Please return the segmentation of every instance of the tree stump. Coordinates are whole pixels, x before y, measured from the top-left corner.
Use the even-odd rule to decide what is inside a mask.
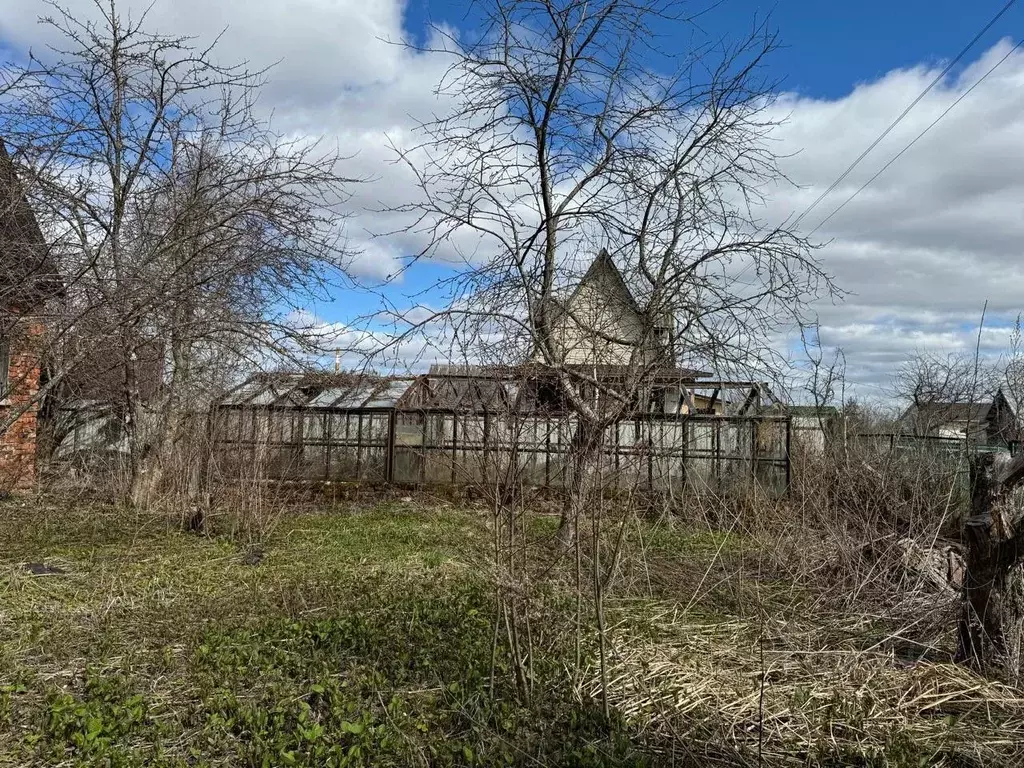
[[[1006,659],[1006,630],[1009,626],[1017,634],[1021,618],[1017,600],[1009,599],[1007,588],[1010,575],[1020,558],[1020,539],[1016,531],[1019,514],[1014,507],[1011,490],[1024,474],[1024,463],[1019,456],[1011,462],[1007,454],[990,454],[974,456],[971,463],[972,494],[970,515],[963,525],[963,541],[965,549],[965,570],[961,619],[959,623],[957,660],[969,664],[979,670],[992,668]]]

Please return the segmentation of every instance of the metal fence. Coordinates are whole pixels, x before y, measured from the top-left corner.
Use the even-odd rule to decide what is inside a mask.
[[[988,453],[1008,451],[1014,456],[1019,449],[1019,443],[1015,441],[986,443],[957,437],[949,437],[933,435],[919,435],[896,433],[863,433],[852,436],[863,445],[869,445],[876,451],[882,453],[887,451],[892,453],[923,452],[953,455],[975,453]]]
[[[480,484],[513,482],[532,487],[563,488],[577,423],[573,415],[473,412],[439,409],[350,409],[285,406],[220,405],[214,412],[211,424],[214,470],[226,480],[251,476],[270,480],[387,483],[418,485]],[[607,427],[602,438],[596,466],[606,487],[623,489],[724,491],[754,483],[775,493],[784,493],[789,484],[791,423],[785,416],[728,417],[639,414]]]

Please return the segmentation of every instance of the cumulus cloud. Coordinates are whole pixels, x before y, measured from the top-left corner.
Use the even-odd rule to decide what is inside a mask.
[[[924,347],[940,352],[973,350],[982,306],[989,302],[982,351],[993,358],[1005,347],[1009,325],[1024,303],[1024,262],[1019,255],[1024,231],[1024,52],[1016,51],[908,152],[814,234],[824,244],[818,255],[848,296],[844,303],[819,305],[821,343],[829,354],[837,347],[844,349],[849,377],[868,394],[885,393],[893,370],[909,355]],[[292,135],[323,134],[347,156],[346,174],[372,180],[353,189],[347,236],[361,252],[351,266],[371,281],[397,274],[402,258],[418,251],[423,243],[409,233],[380,239],[373,234],[398,230],[401,218],[380,211],[409,199],[411,179],[393,159],[388,140],[406,145],[417,120],[445,111],[434,90],[448,63],[440,56],[412,52],[393,43],[403,38],[403,0],[215,0],[162,0],[149,10],[150,26],[168,34],[198,35],[204,43],[223,31],[218,50],[224,61],[248,60],[254,69],[274,65],[260,103],[279,130]],[[784,169],[797,186],[775,189],[766,216],[780,220],[804,210],[939,72],[941,63],[890,72],[877,80],[856,84],[840,99],[817,99],[796,93],[783,95],[774,109],[785,122],[774,132]],[[1011,50],[1011,41],[1002,41],[932,90],[858,168],[801,223],[813,229]],[[45,29],[36,24],[38,0],[8,0],[0,24],[0,40],[10,56],[46,44]],[[89,0],[71,0],[70,7],[84,17],[94,12]],[[121,1],[122,7],[140,15],[151,0]],[[427,343],[402,359],[410,362],[431,354]],[[352,330],[340,322],[339,339]]]
[[[802,226],[813,229],[1010,52],[1009,58],[885,172],[814,234],[825,243],[819,254],[841,288],[851,293],[842,304],[819,306],[822,345],[845,350],[850,378],[871,390],[885,392],[895,366],[920,349],[973,353],[983,306],[988,302],[982,354],[996,358],[1006,347],[1010,325],[1024,305],[1024,263],[1019,255],[1024,237],[1024,156],[1019,149],[1024,143],[1024,55],[1004,39],[956,76],[941,82],[842,184],[807,216]],[[799,189],[780,189],[770,202],[774,217],[803,212],[927,85],[941,70],[940,64],[890,72],[879,80],[858,85],[842,98],[824,101],[787,93],[777,106],[788,119],[775,133],[784,153],[795,153],[783,166]]]

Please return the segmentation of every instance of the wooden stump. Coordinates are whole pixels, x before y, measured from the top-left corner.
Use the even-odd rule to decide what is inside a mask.
[[[1006,657],[1005,627],[1017,624],[1020,618],[1004,598],[1008,576],[1020,557],[1020,543],[1015,524],[1018,514],[1012,507],[1011,488],[1023,477],[1021,457],[1010,461],[1008,454],[980,454],[973,459],[971,465],[972,495],[970,516],[963,525],[963,541],[966,553],[962,611],[959,626],[957,659],[979,669],[991,668]]]

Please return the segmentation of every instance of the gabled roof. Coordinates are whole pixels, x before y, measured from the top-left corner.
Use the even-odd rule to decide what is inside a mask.
[[[0,307],[28,309],[62,292],[63,286],[36,218],[28,202],[12,161],[1,139],[0,142]]]
[[[435,408],[457,410],[482,411],[507,410],[511,401],[510,390],[515,388],[515,381],[498,375],[489,374],[483,366],[447,366],[454,369],[454,373],[435,373],[446,366],[432,366],[431,372],[418,378],[398,402],[400,408]],[[461,369],[477,369],[478,373],[469,375],[463,373]]]
[[[607,272],[619,286],[631,309],[639,315],[642,311],[635,297],[625,281],[624,277],[607,250],[603,247],[565,302],[566,307],[571,304],[585,284],[595,279],[603,272]]]
[[[1019,432],[1017,418],[1012,407],[1002,391],[998,390],[991,400],[976,402],[936,402],[910,406],[901,417],[901,421],[910,426],[925,426],[932,429],[948,425],[971,425],[990,432],[995,428],[995,434],[1003,438],[1016,440]]]
[[[644,314],[635,296],[628,286],[620,270],[607,250],[603,247],[578,282],[573,286],[571,291],[558,290],[552,297],[552,302],[558,311],[563,312],[567,311],[583,288],[590,282],[595,280],[603,273],[607,273],[617,285],[629,308],[639,316]]]
[[[997,403],[1013,412],[1001,390],[998,390],[992,399],[970,402],[951,401],[943,402],[930,402],[908,407],[902,418],[907,420],[920,419],[935,423],[964,422],[968,421],[977,422],[990,418],[994,407]]]
[[[952,422],[967,421],[980,422],[987,419],[992,407],[992,402],[936,402],[912,406],[907,412],[907,418],[919,417],[937,422]]]

